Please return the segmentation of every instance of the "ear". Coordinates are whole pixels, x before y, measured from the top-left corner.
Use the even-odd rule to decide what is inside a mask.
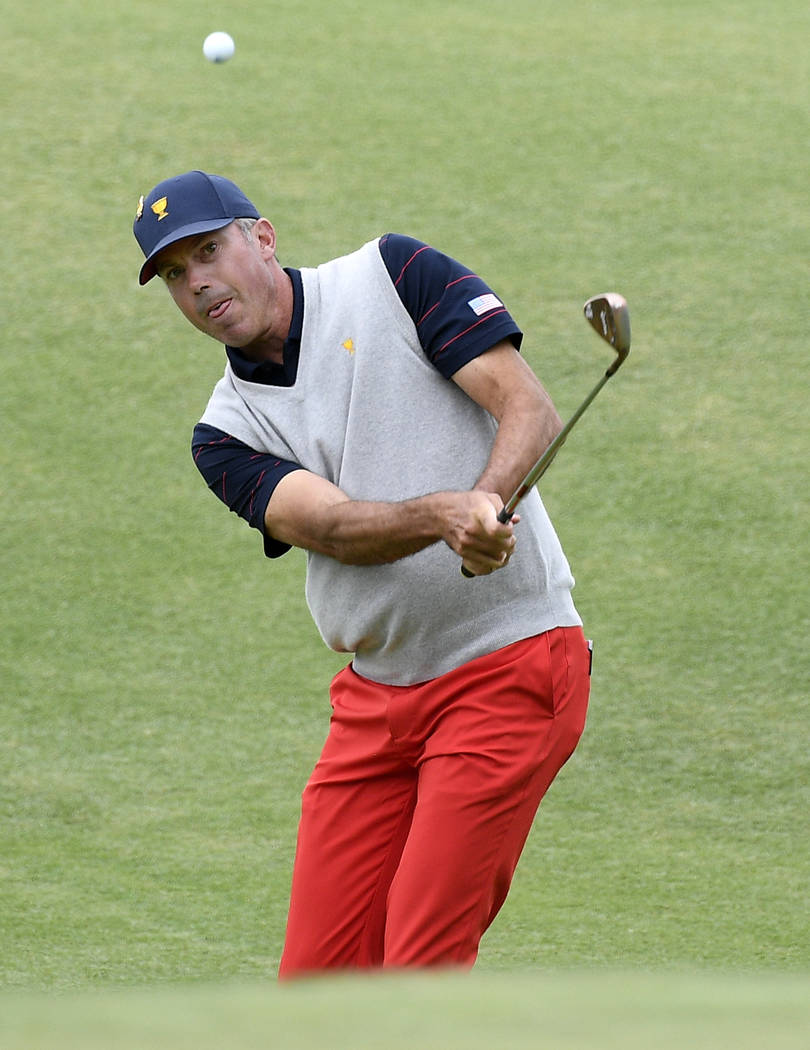
[[[275,256],[276,242],[275,230],[270,221],[263,217],[257,220],[253,227],[251,232],[254,239],[259,246],[261,253],[265,259],[269,259]]]

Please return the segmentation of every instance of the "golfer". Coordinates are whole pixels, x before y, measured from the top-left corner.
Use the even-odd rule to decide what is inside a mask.
[[[282,979],[342,968],[472,967],[481,938],[505,899],[539,803],[584,731],[591,657],[571,595],[574,579],[537,491],[528,494],[510,523],[496,519],[505,501],[561,427],[546,391],[518,352],[523,336],[496,293],[469,269],[420,241],[392,233],[312,269],[281,266],[274,227],[232,181],[195,170],[163,180],[140,200],[133,230],[145,256],[139,282],[159,276],[190,323],[225,346],[225,369],[192,436],[194,461],[214,494],[262,533],[264,555],[276,559],[294,546],[307,550],[306,597],[325,644],[351,658],[330,685],[331,723],[322,753],[304,791],[281,971]]]

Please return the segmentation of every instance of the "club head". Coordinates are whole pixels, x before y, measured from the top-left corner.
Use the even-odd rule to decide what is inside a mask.
[[[629,353],[631,338],[629,312],[626,300],[619,293],[609,292],[589,298],[584,305],[584,314],[589,323],[600,336],[613,347],[618,356],[607,372],[608,376],[612,375],[620,366]]]

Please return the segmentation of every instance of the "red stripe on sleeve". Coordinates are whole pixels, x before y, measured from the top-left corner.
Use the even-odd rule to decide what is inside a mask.
[[[216,441],[203,443],[198,448],[195,454],[194,459],[195,463],[203,450],[210,447],[232,440],[232,435],[225,435]]]
[[[429,246],[425,245],[414,253],[403,266],[394,284],[396,288],[404,276],[406,271],[416,257],[424,251],[429,250]]]
[[[423,314],[416,323],[419,327],[427,318],[441,303],[442,299],[441,298]],[[461,277],[451,282],[446,285],[443,294],[450,288],[463,281],[472,279],[477,277],[473,274],[469,274]]]
[[[256,484],[251,492],[249,504],[249,509],[252,516],[253,512],[256,492],[260,487],[263,480],[267,472],[264,469],[257,480]]]
[[[505,308],[490,313],[480,319],[466,329],[456,334],[456,335],[437,350],[435,357],[437,357],[457,340],[480,325],[489,321],[494,317],[507,312]]]

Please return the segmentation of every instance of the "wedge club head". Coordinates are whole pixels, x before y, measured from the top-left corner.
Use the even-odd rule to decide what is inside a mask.
[[[598,334],[615,349],[617,357],[607,371],[606,376],[613,375],[628,355],[631,342],[629,311],[625,298],[617,292],[609,292],[589,298],[583,308],[586,319]]]

